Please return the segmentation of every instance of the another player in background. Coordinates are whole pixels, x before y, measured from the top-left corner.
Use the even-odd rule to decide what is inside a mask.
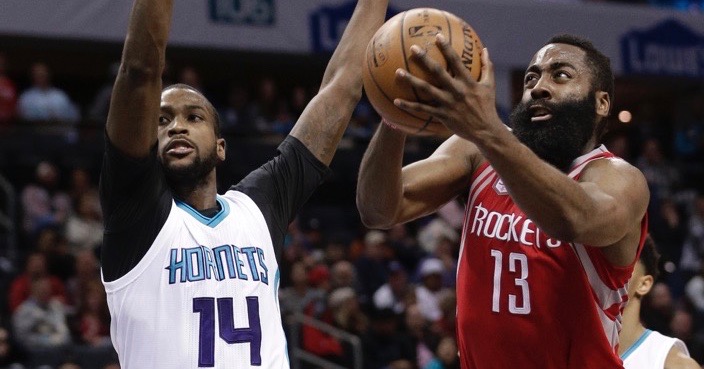
[[[640,310],[643,298],[649,293],[659,273],[658,264],[660,256],[652,238],[648,236],[641,252],[640,257],[634,268],[632,277],[628,286],[628,302],[623,312],[623,323],[620,338],[619,354],[623,361],[624,369],[702,369],[690,356],[685,343],[676,338],[665,336],[658,332],[647,329],[643,326],[640,316]]]
[[[102,252],[102,273],[112,318],[111,335],[123,369],[156,368],[289,368],[288,355],[278,302],[279,270],[277,259],[287,228],[297,211],[329,173],[328,166],[362,92],[361,70],[364,51],[372,35],[384,20],[388,0],[359,0],[352,17],[325,71],[319,92],[308,105],[288,137],[279,145],[279,155],[247,176],[222,195],[217,195],[215,167],[225,160],[225,142],[219,132],[219,118],[213,106],[198,90],[184,84],[163,88],[161,79],[173,6],[173,0],[136,0],[133,5],[119,73],[115,83],[107,125],[107,140],[101,177],[101,198],[105,219],[105,234]]]
[[[428,158],[403,167],[402,160],[406,135],[381,123],[366,152],[359,172],[357,202],[364,223],[371,228],[386,228],[427,215],[459,195],[467,198],[457,277],[457,333],[462,369],[503,368],[541,369],[550,368],[622,368],[617,352],[620,309],[627,299],[626,286],[647,231],[646,210],[650,195],[644,177],[637,169],[598,144],[609,114],[614,92],[613,76],[608,58],[583,38],[567,35],[552,38],[534,56],[524,75],[523,97],[511,115],[512,132],[501,121],[495,105],[494,69],[486,49],[482,53],[482,73],[479,82],[472,79],[446,38],[438,34],[436,42],[448,62],[449,70],[439,67],[421,47],[413,46],[410,57],[424,67],[437,87],[399,69],[396,78],[429,99],[430,103],[396,100],[395,105],[412,113],[424,112],[436,117],[455,133]]]

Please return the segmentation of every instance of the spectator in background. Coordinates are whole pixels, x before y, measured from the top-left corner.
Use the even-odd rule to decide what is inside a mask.
[[[98,125],[104,126],[107,120],[108,113],[112,91],[115,79],[119,70],[119,62],[115,62],[110,64],[108,71],[107,79],[98,91],[93,100],[88,111],[88,117],[91,122]]]
[[[439,321],[444,317],[440,306],[440,302],[443,296],[450,292],[448,288],[443,288],[443,275],[446,271],[445,267],[442,261],[436,258],[429,258],[422,262],[419,269],[419,275],[421,280],[421,284],[417,286],[415,291],[417,302],[421,312],[425,318],[434,323]]]
[[[5,55],[0,52],[0,134],[5,127],[12,122],[16,115],[17,97],[17,89],[15,84],[7,74],[7,67]]]
[[[100,266],[98,261],[98,257],[95,252],[91,250],[92,251],[83,251],[76,255],[75,264],[75,274],[65,283],[67,292],[69,297],[69,301],[71,305],[80,307],[82,295],[88,288],[87,286],[95,282],[101,280],[100,273]]]
[[[42,228],[46,226],[62,226],[71,212],[71,202],[69,196],[64,192],[59,189],[59,170],[55,165],[47,161],[42,161],[37,165],[35,173],[35,182],[29,184],[22,190],[21,197],[21,203],[24,216],[23,223],[24,230],[30,235],[34,235]]]
[[[411,369],[415,368],[416,354],[415,346],[411,337],[401,331],[399,318],[391,309],[384,309],[382,310],[373,310],[371,314],[371,322],[369,332],[362,337],[362,343],[364,355],[364,363],[363,368],[368,369]]]
[[[651,193],[650,210],[655,212],[659,209],[652,209],[652,205],[658,205],[661,199],[672,195],[680,181],[680,175],[673,163],[666,159],[662,150],[660,141],[656,138],[649,138],[644,142],[640,155],[637,160],[636,166],[641,170],[647,181]]]
[[[75,321],[76,323],[77,335],[82,343],[95,347],[108,347],[111,345],[110,336],[110,316],[106,300],[106,295],[100,280],[93,280],[86,284],[81,292]]]
[[[203,87],[201,75],[195,67],[191,66],[184,66],[180,71],[179,75],[178,82],[188,85],[196,89],[196,90],[204,92],[205,91]]]
[[[289,103],[290,107],[290,112],[296,121],[300,116],[310,100],[308,93],[304,87],[300,85],[292,87],[290,101]]]
[[[681,267],[687,276],[691,276],[698,273],[704,260],[704,192],[698,194],[694,201],[689,218],[687,226],[687,231],[682,249],[682,257],[680,263]]]
[[[221,119],[221,128],[224,134],[251,135],[256,132],[254,125],[254,119],[251,114],[250,99],[249,93],[246,88],[239,85],[234,84],[229,87],[226,99],[226,103],[219,111]]]
[[[338,260],[330,267],[331,273],[330,277],[332,290],[343,287],[350,287],[357,291],[359,290],[359,284],[357,278],[357,274],[353,264],[346,260]]]
[[[415,300],[414,291],[414,286],[409,283],[407,273],[398,261],[393,261],[388,265],[389,272],[388,281],[377,289],[373,296],[373,300],[374,308],[379,310],[384,309],[391,309],[395,313],[400,315],[404,313],[410,301]]]
[[[278,104],[279,98],[278,87],[275,80],[270,77],[264,77],[259,82],[257,89],[257,97],[251,106],[251,115],[254,120],[254,125],[258,133],[271,133],[273,123],[276,119],[278,111]]]
[[[695,316],[695,326],[700,327],[704,327],[704,262],[700,266],[700,270],[698,274],[691,278],[687,283],[685,287],[685,293],[687,300],[693,308]]]
[[[16,277],[10,284],[8,303],[11,312],[15,312],[23,302],[27,300],[31,295],[32,282],[39,279],[45,279],[49,287],[50,296],[64,302],[68,300],[64,283],[58,278],[48,274],[46,257],[43,253],[35,252],[28,255],[25,265],[24,272]]]
[[[433,330],[429,321],[425,318],[416,304],[411,304],[406,308],[405,315],[405,326],[408,334],[415,344],[416,358],[416,368],[425,368],[433,359],[435,355],[434,350],[438,343],[440,338]]]
[[[19,99],[18,108],[20,117],[27,121],[59,121],[63,122],[74,123],[80,120],[80,114],[78,109],[63,90],[62,90],[51,85],[51,75],[48,66],[42,63],[35,63],[30,68],[31,87],[21,93]]]
[[[12,316],[14,331],[19,342],[24,348],[30,351],[34,349],[59,348],[72,342],[66,319],[66,308],[63,302],[52,295],[52,282],[47,276],[34,279],[31,284],[31,296],[19,306]]]
[[[8,330],[4,327],[0,326],[0,368],[17,369],[23,369],[24,367],[20,363],[24,362],[24,354],[19,348]]]
[[[458,350],[456,342],[454,338],[450,336],[447,336],[442,338],[442,339],[438,345],[435,353],[436,355],[432,361],[421,369],[459,369],[460,367],[459,361],[457,353]]]
[[[75,206],[75,211],[69,217],[66,223],[65,230],[65,236],[69,246],[71,253],[76,254],[84,250],[93,250],[99,247],[102,243],[103,232],[102,219],[102,214],[98,194],[93,192],[87,192],[80,196]]]
[[[279,295],[279,299],[283,323],[287,326],[292,323],[293,314],[302,313],[305,307],[312,301],[320,298],[321,291],[314,289],[309,285],[307,272],[305,264],[301,261],[297,261],[291,266],[290,279],[291,285],[280,290]]]
[[[377,230],[372,230],[367,232],[364,238],[364,254],[359,257],[355,262],[355,266],[360,284],[360,300],[364,306],[371,306],[374,293],[387,281],[388,272],[387,271],[385,256],[386,252],[384,249],[388,247],[385,233]]]

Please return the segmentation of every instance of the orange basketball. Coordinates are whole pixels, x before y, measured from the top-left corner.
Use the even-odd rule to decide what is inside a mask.
[[[428,102],[429,99],[411,87],[400,85],[395,78],[395,71],[401,67],[410,73],[431,83],[429,77],[419,65],[410,59],[412,45],[418,45],[426,49],[429,56],[446,68],[447,64],[440,50],[435,44],[435,37],[439,32],[444,35],[461,58],[463,63],[476,81],[480,77],[481,65],[480,55],[483,47],[479,37],[470,25],[458,17],[445,11],[429,8],[417,8],[397,14],[382,25],[372,38],[366,50],[363,80],[366,95],[376,110],[386,121],[402,131],[415,135],[448,135],[448,129],[440,122],[429,115],[421,113],[409,113],[397,108],[393,103],[394,99],[399,98],[411,101]]]

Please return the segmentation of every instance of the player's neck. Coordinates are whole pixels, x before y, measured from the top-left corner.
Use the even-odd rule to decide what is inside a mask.
[[[645,329],[640,320],[640,300],[635,299],[631,301],[630,300],[623,313],[622,329],[619,335],[619,356],[627,350],[634,344],[643,333]]]
[[[171,187],[175,197],[197,210],[202,210],[212,208],[217,206],[216,195],[217,197],[217,191],[215,171],[214,169],[210,174],[206,175],[203,179],[193,184],[176,184],[172,183]]]

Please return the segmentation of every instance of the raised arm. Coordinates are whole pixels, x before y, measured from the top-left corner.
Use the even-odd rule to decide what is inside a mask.
[[[151,147],[156,143],[162,85],[161,76],[165,61],[165,50],[172,16],[173,0],[135,0],[131,14],[120,67],[114,86],[107,123],[107,133],[110,140],[120,151],[129,156],[137,158],[147,156]]]
[[[413,163],[402,168],[405,134],[381,124],[371,141],[364,155],[359,172],[356,202],[362,221],[367,227],[386,229],[431,213],[467,189],[473,172],[482,160],[478,150],[473,143],[454,136],[445,141],[429,158]]]
[[[428,57],[421,48],[413,48],[411,57],[416,59],[429,70],[434,79],[440,81],[438,88],[407,73],[397,72],[398,78],[405,80],[417,89],[433,96],[434,106],[408,101],[396,100],[397,106],[410,111],[427,113],[437,117],[458,135],[474,142],[502,179],[514,200],[531,220],[537,223],[545,232],[558,239],[601,247],[614,246],[614,253],[606,256],[615,264],[624,265],[633,262],[640,236],[641,224],[649,199],[649,192],[643,174],[623,160],[597,160],[589,164],[581,174],[579,182],[573,180],[556,168],[541,159],[506,129],[499,117],[495,107],[495,87],[493,65],[485,48],[482,57],[482,78],[477,82],[469,77],[458,55],[449,45],[444,37],[438,35],[437,42],[454,74],[449,73]],[[601,109],[608,113],[608,100]]]
[[[298,139],[324,164],[329,165],[351,117],[354,108],[361,97],[362,91],[362,72],[364,53],[370,39],[383,22],[385,17],[388,0],[358,0],[355,10],[351,19],[345,30],[340,42],[326,68],[319,92],[308,105],[290,134]]]

